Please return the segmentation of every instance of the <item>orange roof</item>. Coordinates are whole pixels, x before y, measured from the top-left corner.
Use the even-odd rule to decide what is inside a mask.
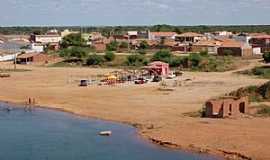
[[[166,37],[169,36],[167,37],[172,36],[176,35],[176,32],[151,32],[149,33],[155,36],[164,36]]]
[[[203,37],[204,35],[198,33],[192,32],[185,32],[187,33],[178,34],[177,37]]]
[[[267,34],[263,35],[260,35],[252,36],[252,38],[263,39],[270,39],[270,35],[265,35]]]
[[[242,42],[241,44],[241,42],[230,39],[224,39],[222,40],[221,41],[221,47],[243,47],[244,46]]]

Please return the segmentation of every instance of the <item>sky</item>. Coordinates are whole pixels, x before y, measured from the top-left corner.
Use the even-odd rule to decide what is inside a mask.
[[[0,0],[0,26],[48,26],[74,25],[79,26],[96,26],[135,25],[151,25],[160,24],[183,25],[231,25],[254,24],[270,24],[270,0]]]

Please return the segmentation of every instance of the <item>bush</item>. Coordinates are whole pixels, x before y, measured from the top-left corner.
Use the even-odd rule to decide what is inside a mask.
[[[86,61],[86,64],[89,65],[99,65],[103,63],[104,61],[103,57],[95,54],[91,55],[90,54]]]
[[[67,48],[71,46],[85,46],[86,42],[81,36],[81,34],[80,33],[76,34],[78,33],[74,34],[71,34],[64,37],[60,45],[62,49],[63,48]]]
[[[121,48],[128,48],[129,45],[128,42],[120,42],[122,43],[118,46]]]
[[[146,54],[146,50],[142,49],[139,49],[138,52],[139,54],[144,55]]]
[[[191,67],[199,67],[199,65],[202,60],[202,58],[200,54],[194,53],[190,53],[190,54],[188,58],[191,63]]]
[[[107,51],[104,56],[104,59],[107,61],[113,61],[115,59],[115,55],[114,52],[111,51]]]
[[[136,54],[132,55],[129,55],[127,58],[125,63],[127,64],[125,65],[132,66],[138,66],[147,65],[148,63],[147,59],[142,55]]]
[[[110,42],[108,45],[107,43],[106,49],[109,51],[117,51],[119,43],[117,41],[114,41]]]
[[[139,46],[139,50],[140,49],[144,50],[149,48],[149,46],[148,42],[144,40],[145,41],[140,42]]]
[[[156,52],[153,57],[152,60],[153,61],[162,61],[168,63],[171,61],[172,55],[170,51],[168,50],[161,50],[157,52]]]
[[[208,51],[201,51],[199,54],[204,57],[208,56],[208,54],[209,56]]]
[[[261,107],[257,110],[257,114],[267,117],[269,117],[270,115],[270,107],[266,105],[260,105],[262,106],[258,106]]]
[[[75,47],[66,48],[61,50],[59,54],[61,57],[66,57],[70,58],[71,57],[82,58],[87,56],[87,51],[86,51],[87,49],[81,47],[77,47],[73,46]]]
[[[270,52],[266,53],[264,53],[263,56],[265,62],[268,63],[270,62]]]

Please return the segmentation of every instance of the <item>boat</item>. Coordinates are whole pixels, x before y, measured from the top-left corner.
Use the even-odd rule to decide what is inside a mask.
[[[100,134],[98,135],[103,136],[110,136],[112,133],[112,131],[102,131],[98,133]]]

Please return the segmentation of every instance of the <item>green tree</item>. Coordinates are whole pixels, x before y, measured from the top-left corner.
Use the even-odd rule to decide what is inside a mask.
[[[147,58],[146,60],[145,56],[137,54],[133,54],[135,55],[129,55],[127,58],[125,63],[127,64],[125,65],[132,66],[138,66],[147,65],[148,63]]]
[[[78,58],[82,58],[87,56],[87,52],[84,48],[75,46],[72,47],[63,49],[62,49],[59,54],[61,57],[65,57],[69,58],[74,57]]]
[[[109,51],[117,51],[119,44],[117,41],[114,41],[110,42],[108,45],[107,43],[106,49]]]
[[[172,55],[170,51],[168,50],[161,50],[157,52],[153,55],[152,60],[153,61],[162,61],[168,63],[171,61]]]
[[[99,55],[93,54],[94,55],[89,55],[89,56],[86,61],[86,64],[89,65],[99,65],[103,63],[104,61],[103,57]]]
[[[143,40],[144,41],[141,41],[139,45],[139,49],[146,50],[144,49],[149,49],[149,45],[147,41]]]
[[[128,48],[128,44],[129,46],[128,42],[123,41],[123,42],[120,43],[119,47],[122,48]]]
[[[70,34],[64,37],[62,40],[61,45],[60,43],[61,48],[67,48],[71,46],[85,46],[86,44],[86,42],[82,37],[80,33],[75,33],[77,34]]]
[[[113,61],[115,59],[115,55],[114,52],[110,51],[106,51],[105,56],[104,54],[104,59],[107,61]]]
[[[265,62],[268,63],[270,62],[270,52],[266,53],[264,53],[263,56]]]
[[[202,60],[202,58],[200,54],[194,53],[190,53],[189,58],[190,63],[191,61],[191,66],[194,67],[198,67],[200,63]]]

